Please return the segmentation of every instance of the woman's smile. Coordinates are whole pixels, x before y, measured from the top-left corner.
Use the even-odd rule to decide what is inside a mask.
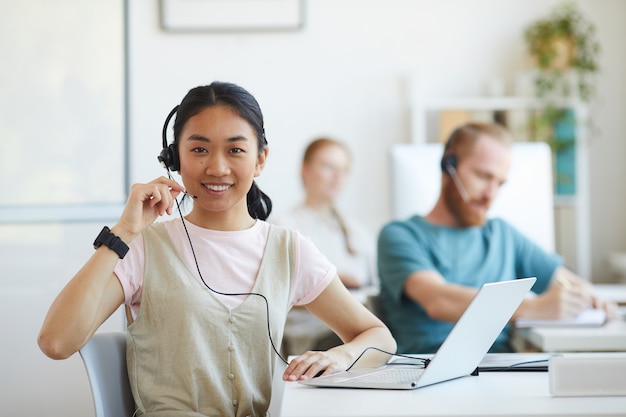
[[[203,184],[203,186],[207,189],[212,192],[220,193],[228,190],[234,186],[233,184]]]

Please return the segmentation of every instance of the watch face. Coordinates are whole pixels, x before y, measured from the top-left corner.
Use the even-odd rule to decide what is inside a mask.
[[[104,226],[100,233],[94,242],[94,248],[97,249],[104,244],[106,246],[115,252],[121,260],[125,256],[129,249],[128,245],[124,242],[117,236],[114,235],[107,226]]]

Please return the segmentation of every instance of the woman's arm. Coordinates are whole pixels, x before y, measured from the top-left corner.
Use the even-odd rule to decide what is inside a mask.
[[[98,328],[124,301],[124,294],[121,284],[113,272],[120,257],[106,246],[101,246],[69,282],[54,301],[44,321],[38,337],[38,344],[44,353],[53,359],[65,359],[80,349],[85,344]],[[162,177],[148,183],[133,185],[121,218],[111,231],[127,244],[137,236],[159,216],[171,212],[174,200],[184,188],[174,181]]]
[[[324,322],[343,340],[344,344],[325,351],[310,351],[293,359],[283,374],[283,379],[293,381],[300,379],[309,379],[321,373],[326,375],[346,369],[369,347],[374,347],[394,354],[396,350],[396,343],[387,327],[371,312],[353,297],[336,276],[320,295],[305,307]],[[390,356],[374,349],[370,349],[361,358],[355,366],[378,366],[386,363]]]
[[[97,329],[124,301],[124,296],[121,284],[112,271],[119,259],[116,253],[104,246],[99,248],[75,276],[69,282],[53,302],[44,321],[38,337],[38,343],[41,350],[48,356],[54,359],[63,359],[67,358],[77,351],[87,342]]]

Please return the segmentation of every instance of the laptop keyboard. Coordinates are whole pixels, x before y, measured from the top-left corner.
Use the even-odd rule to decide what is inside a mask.
[[[415,382],[421,377],[425,369],[423,368],[390,368],[392,369],[387,369],[374,373],[355,377],[350,379],[350,381],[356,381],[368,383],[392,383],[401,384]]]

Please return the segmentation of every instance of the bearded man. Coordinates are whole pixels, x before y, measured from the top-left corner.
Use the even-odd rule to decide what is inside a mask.
[[[505,128],[497,124],[469,123],[456,129],[448,139],[441,162],[442,179],[439,197],[431,211],[425,216],[415,215],[406,220],[390,222],[383,227],[378,236],[378,266],[380,281],[380,304],[384,319],[398,342],[398,353],[434,353],[438,349],[483,283],[530,277],[538,278],[531,292],[536,295],[525,299],[512,317],[555,319],[572,318],[588,307],[604,307],[612,318],[617,316],[617,307],[596,297],[591,284],[563,266],[561,258],[544,250],[502,219],[487,217],[488,210],[508,176],[511,160],[512,137]],[[512,352],[510,326],[506,326],[489,352]]]

